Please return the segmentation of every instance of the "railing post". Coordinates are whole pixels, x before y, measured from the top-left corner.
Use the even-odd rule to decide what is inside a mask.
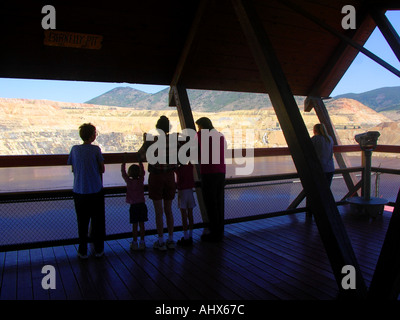
[[[182,130],[183,129],[187,128],[195,130],[195,125],[189,99],[188,100],[187,90],[179,85],[171,87],[170,92],[170,103],[171,105],[171,98],[176,105],[177,110],[179,117]],[[208,218],[203,198],[202,190],[200,187],[196,187],[195,189],[203,222],[206,223],[208,222]],[[195,170],[195,180],[198,181],[200,180],[200,168],[198,164],[194,164]]]
[[[368,298],[375,300],[397,300],[400,292],[400,214],[400,191],[399,189],[394,209],[386,234],[385,238],[368,293]]]
[[[310,198],[312,209],[317,226],[339,288],[339,292],[345,297],[362,299],[366,297],[366,287],[356,257],[337,208],[334,199],[324,175],[316,153],[292,93],[273,46],[252,2],[241,0],[232,0],[233,6],[260,73],[261,78],[269,95],[294,161],[304,188]],[[357,286],[356,290],[346,291],[341,287],[342,269],[345,265],[352,265],[355,269]]]

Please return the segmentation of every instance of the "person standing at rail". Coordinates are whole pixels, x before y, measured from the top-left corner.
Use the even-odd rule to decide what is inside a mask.
[[[331,186],[335,168],[334,169],[333,152],[333,140],[331,136],[327,132],[326,128],[324,124],[320,123],[314,125],[313,130],[314,135],[311,139],[326,178],[329,186]],[[310,207],[309,197],[306,200],[306,207]],[[313,212],[309,211],[306,212],[307,216],[311,216]]]
[[[84,144],[72,146],[67,163],[72,166],[72,171],[74,176],[73,189],[73,196],[77,218],[79,242],[78,257],[85,259],[87,258],[88,232],[90,222],[91,224],[91,237],[94,245],[95,255],[97,257],[103,256],[104,252],[105,224],[105,212],[103,186],[102,175],[105,171],[104,160],[100,147],[91,144],[95,141],[97,136],[96,127],[88,122],[79,127],[79,134]]]
[[[203,196],[208,218],[208,223],[209,233],[204,233],[201,237],[202,241],[216,242],[222,240],[224,236],[224,226],[225,178],[226,172],[225,155],[226,141],[224,135],[215,129],[210,119],[206,117],[202,117],[197,120],[198,131],[197,135],[199,146],[199,161],[200,167],[201,185]]]
[[[178,195],[178,206],[181,212],[182,224],[184,235],[180,240],[178,240],[177,244],[183,246],[187,246],[192,245],[193,241],[193,209],[196,205],[193,193],[193,189],[195,186],[194,176],[193,172],[194,168],[190,162],[186,164],[180,164],[176,172]]]
[[[149,197],[153,202],[156,218],[156,226],[159,239],[155,241],[153,248],[162,251],[175,248],[175,242],[173,237],[174,225],[174,220],[172,210],[172,202],[175,197],[176,189],[174,170],[175,171],[177,167],[177,162],[170,163],[169,154],[177,152],[177,141],[175,146],[176,150],[169,150],[174,148],[170,144],[170,124],[169,119],[165,116],[161,116],[155,125],[159,135],[151,138],[144,132],[144,142],[138,152],[143,159],[146,158],[148,162],[148,167],[149,177],[148,181]],[[168,232],[168,239],[164,242],[163,227],[163,212],[165,213]],[[152,155],[150,151],[147,155],[149,149],[155,152]],[[154,161],[149,161],[150,155]]]
[[[138,165],[132,164],[129,168],[127,173],[126,170],[126,156],[124,157],[124,161],[121,165],[121,175],[127,185],[126,202],[130,204],[129,213],[129,219],[132,226],[132,242],[129,248],[134,251],[139,250],[144,250],[146,246],[145,243],[145,222],[148,221],[148,210],[145,202],[144,189],[144,184],[145,170],[139,154],[137,154],[138,161]],[[138,226],[140,230],[140,240],[138,244]]]
[[[335,169],[334,167],[333,152],[333,140],[331,136],[327,132],[325,125],[321,123],[314,125],[313,130],[314,135],[311,139],[314,146],[316,152],[321,164],[329,185],[330,186],[332,181]]]

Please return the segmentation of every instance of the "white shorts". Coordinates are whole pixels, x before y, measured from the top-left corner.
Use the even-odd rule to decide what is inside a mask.
[[[193,190],[191,189],[185,189],[183,190],[178,190],[178,207],[181,209],[185,209],[194,208],[196,205],[195,200],[193,194]]]

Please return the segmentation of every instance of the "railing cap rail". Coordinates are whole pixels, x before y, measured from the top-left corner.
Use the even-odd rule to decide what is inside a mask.
[[[10,155],[0,156],[0,168],[43,166],[66,166],[67,164],[68,154],[53,154],[51,155]],[[252,150],[254,153],[254,157],[285,156],[290,156],[290,150],[286,147],[279,147],[277,148],[257,148]],[[117,164],[123,162],[125,155],[127,162],[131,163],[136,162],[136,152],[132,152],[130,153],[105,153],[103,154],[106,164]],[[400,153],[400,146],[388,145],[378,145],[374,152],[396,153]],[[359,145],[341,145],[339,146],[334,146],[334,152],[361,152]],[[246,149],[242,149],[242,154],[246,155]],[[234,152],[230,152],[234,157],[236,153]]]

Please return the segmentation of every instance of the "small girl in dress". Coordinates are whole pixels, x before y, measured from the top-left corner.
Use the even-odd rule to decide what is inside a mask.
[[[138,156],[138,161],[139,165],[134,164],[130,166],[127,174],[126,169],[126,160],[121,165],[121,174],[127,185],[126,202],[130,204],[130,222],[132,225],[133,240],[130,246],[131,250],[145,250],[145,227],[144,222],[148,220],[148,210],[145,203],[144,190],[144,181],[145,171],[139,155]],[[138,225],[140,228],[140,241],[138,244]]]
[[[180,209],[182,217],[182,224],[184,233],[184,237],[178,240],[177,244],[183,246],[188,246],[192,245],[193,241],[192,237],[193,227],[193,209],[196,205],[193,193],[193,188],[195,187],[195,183],[193,173],[194,167],[190,162],[186,165],[181,164],[176,171],[178,195],[178,205]]]

